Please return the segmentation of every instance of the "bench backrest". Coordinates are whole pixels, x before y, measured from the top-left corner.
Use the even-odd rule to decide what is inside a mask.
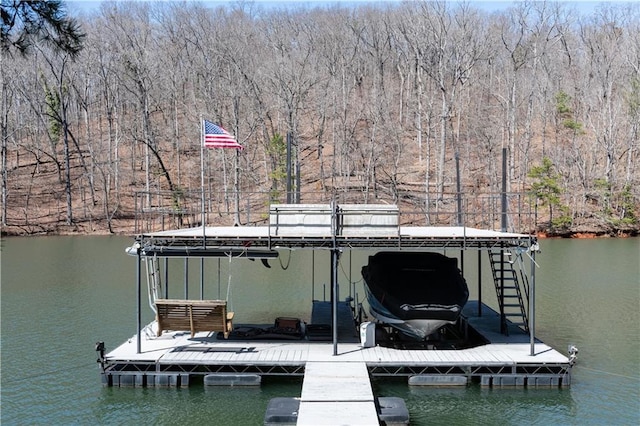
[[[231,327],[227,311],[227,305],[225,300],[191,300],[169,299],[157,299],[155,303],[157,311],[158,335],[161,335],[162,331],[167,330],[190,330],[193,337],[196,331],[220,331],[228,335]]]

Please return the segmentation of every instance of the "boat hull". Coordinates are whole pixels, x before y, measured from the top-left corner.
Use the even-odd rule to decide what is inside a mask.
[[[457,266],[457,260],[437,253],[393,252],[381,252],[369,258],[369,263],[362,270],[370,313],[376,319],[397,329],[404,334],[414,339],[423,340],[446,324],[451,324],[456,322],[468,297],[468,287]]]
[[[379,303],[377,299],[370,294],[367,287],[365,287],[371,316],[380,322],[391,326],[406,335],[414,339],[423,340],[428,336],[432,334],[445,325],[455,323],[455,321],[438,319],[412,319],[404,320],[397,317]]]

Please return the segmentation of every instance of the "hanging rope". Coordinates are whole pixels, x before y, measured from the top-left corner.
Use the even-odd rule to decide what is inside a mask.
[[[161,290],[161,285],[159,282],[159,277],[156,276],[159,275],[159,270],[157,267],[157,257],[155,254],[152,258],[146,258],[145,264],[147,271],[148,299],[149,305],[154,312],[157,313],[155,305],[155,300],[159,298],[158,295],[158,291]]]
[[[229,252],[228,259],[229,259],[228,276],[228,283],[227,290],[226,299],[228,306],[228,311],[233,311],[233,307],[231,299],[231,294],[232,272],[232,262],[233,256],[231,252]]]
[[[291,259],[292,255],[292,250],[289,250],[289,256],[287,260],[286,267],[284,264],[283,266],[282,260],[280,256],[278,256],[278,258],[280,265],[283,270],[287,270],[290,264]]]
[[[160,274],[160,270],[158,258],[156,254],[154,254],[153,259],[153,268],[154,284],[153,288],[154,296],[154,300],[161,298],[162,288],[162,280]]]

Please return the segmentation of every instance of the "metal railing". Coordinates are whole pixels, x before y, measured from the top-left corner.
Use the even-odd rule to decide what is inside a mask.
[[[537,219],[536,209],[527,193],[494,193],[472,194],[445,193],[436,201],[433,196],[428,197],[423,193],[413,193],[401,194],[395,200],[391,197],[381,196],[376,197],[357,191],[331,193],[322,192],[305,192],[300,194],[300,204],[329,204],[333,201],[339,204],[384,204],[397,205],[399,209],[399,226],[463,226],[523,233],[533,233],[537,226]],[[135,192],[135,234],[182,228],[201,226],[203,222],[208,226],[233,226],[238,217],[241,225],[255,226],[268,224],[270,204],[286,204],[286,194],[276,196],[268,192],[240,192],[239,197],[239,211],[235,210],[235,193],[208,193],[203,208],[202,201],[203,197],[201,191],[183,191],[176,193],[166,191],[144,192]],[[506,212],[502,211],[502,195],[506,195]],[[507,223],[507,229],[502,229],[503,223]]]

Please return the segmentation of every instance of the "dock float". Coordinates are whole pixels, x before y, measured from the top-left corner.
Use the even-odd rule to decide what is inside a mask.
[[[339,424],[360,425],[369,425],[378,424],[378,417],[367,367],[364,362],[310,362],[306,364],[297,424],[301,426],[308,425],[335,425]]]
[[[362,362],[323,362],[313,361],[306,364],[301,398],[273,398],[269,403],[265,417],[264,426],[301,425],[375,425],[379,424],[392,425],[409,425],[409,413],[402,398],[392,397],[374,397],[366,364]]]

